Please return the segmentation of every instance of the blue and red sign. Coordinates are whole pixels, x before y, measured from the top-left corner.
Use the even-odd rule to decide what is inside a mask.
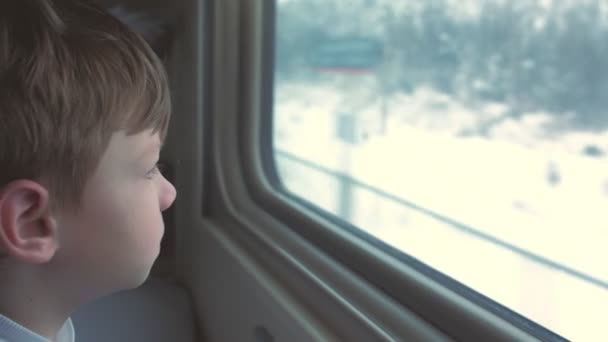
[[[319,71],[353,73],[366,73],[372,71],[381,61],[383,54],[382,44],[378,41],[374,39],[358,37],[348,37],[346,38],[334,39],[328,40],[320,44],[316,50],[311,55],[311,65]]]

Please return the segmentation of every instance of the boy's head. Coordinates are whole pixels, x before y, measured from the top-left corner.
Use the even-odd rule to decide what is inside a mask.
[[[162,65],[146,43],[119,21],[88,1],[60,0],[23,0],[19,1],[2,1],[0,15],[0,186],[14,180],[24,178],[38,180],[48,187],[53,196],[53,204],[60,207],[77,205],[84,183],[95,168],[113,133],[125,129],[130,135],[150,128],[164,138],[169,119],[170,105],[167,83]]]
[[[98,292],[110,291],[142,281],[157,255],[163,229],[160,212],[170,206],[175,197],[175,189],[155,169],[160,146],[164,140],[170,116],[170,102],[166,76],[162,64],[142,38],[92,2],[81,0],[0,0],[0,257],[14,265],[37,265],[40,277],[54,274],[68,278],[81,271],[80,279],[99,287]],[[121,284],[110,277],[126,277]],[[86,286],[74,283],[75,291]]]

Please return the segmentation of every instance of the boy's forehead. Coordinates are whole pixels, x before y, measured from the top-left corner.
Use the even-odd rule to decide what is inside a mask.
[[[116,155],[116,154],[124,156],[126,158],[135,158],[139,159],[151,154],[159,152],[162,147],[163,142],[162,142],[158,133],[153,134],[151,130],[146,131],[131,135],[127,135],[125,131],[114,132],[108,147],[108,153]]]
[[[162,142],[158,137],[150,139],[147,143],[146,143],[141,152],[142,155],[145,156],[153,154],[158,154],[162,148]]]

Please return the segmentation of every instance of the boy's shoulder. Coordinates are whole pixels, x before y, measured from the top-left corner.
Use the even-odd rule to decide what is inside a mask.
[[[0,342],[49,342],[49,340],[35,333],[13,321],[1,314],[0,315]],[[56,342],[75,342],[75,333],[72,320],[68,319],[58,333]]]

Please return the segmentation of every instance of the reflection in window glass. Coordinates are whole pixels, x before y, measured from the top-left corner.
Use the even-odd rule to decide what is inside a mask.
[[[608,305],[608,140],[608,67],[608,0],[492,0],[284,0],[278,2],[275,80],[275,156],[281,179],[288,190],[347,221],[561,335],[574,340],[606,340],[605,318]]]

